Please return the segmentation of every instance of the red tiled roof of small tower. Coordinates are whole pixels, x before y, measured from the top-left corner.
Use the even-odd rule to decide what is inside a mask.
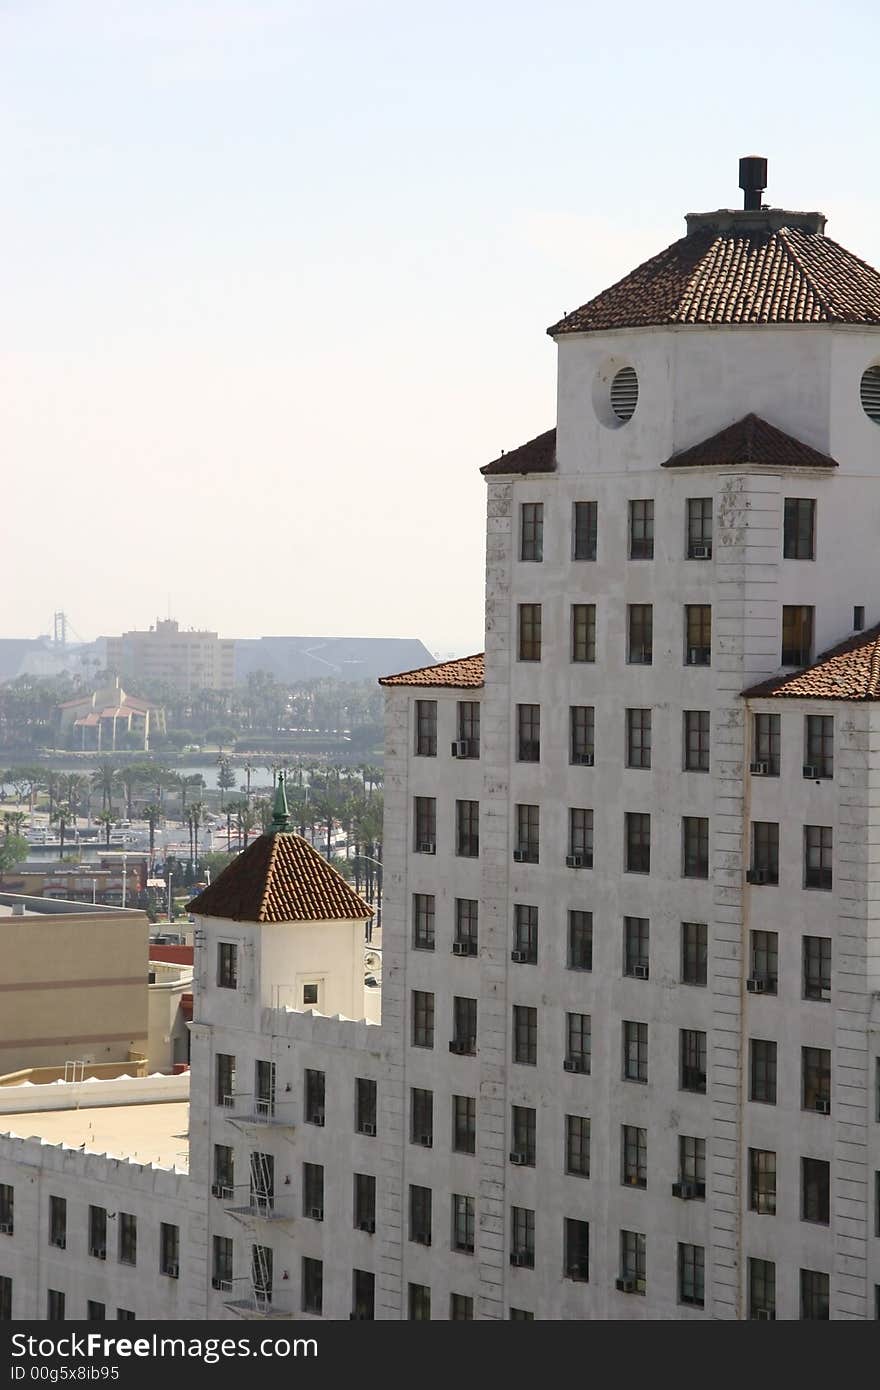
[[[703,441],[670,457],[661,466],[665,468],[754,464],[770,467],[795,468],[803,467],[829,469],[839,467],[835,460],[770,424],[751,412],[742,419]]]
[[[502,455],[480,469],[481,473],[485,476],[532,473],[548,473],[556,471],[556,428],[554,427],[522,445]]]
[[[228,865],[213,883],[187,905],[188,912],[235,921],[274,923],[306,921],[365,920],[373,915],[373,911],[328,861],[302,837],[288,830],[261,835]]]
[[[411,671],[390,675],[379,679],[378,683],[383,686],[404,686],[466,688],[481,688],[484,684],[485,670],[484,653],[474,655]]]
[[[804,698],[852,701],[880,701],[880,623],[855,635],[826,652],[812,665],[798,672],[773,678],[745,690],[742,694],[748,698]]]

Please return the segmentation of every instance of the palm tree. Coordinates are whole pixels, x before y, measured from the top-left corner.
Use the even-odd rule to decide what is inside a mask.
[[[151,867],[154,861],[155,837],[156,827],[160,819],[162,814],[160,806],[151,802],[143,810],[144,817],[147,821],[149,829],[149,860]]]
[[[96,818],[99,823],[105,827],[106,841],[106,847],[109,851],[110,845],[110,841],[111,829],[114,823],[115,817],[112,811],[104,811]]]
[[[186,775],[187,774],[172,774],[175,784],[180,792],[181,798],[181,819],[186,820],[186,798],[188,790],[200,789],[205,786],[205,781],[201,774]]]
[[[60,845],[59,854],[59,858],[63,858],[66,835],[66,831],[70,818],[70,807],[64,803],[58,802],[50,814],[50,823],[57,823],[59,830],[59,839]]]
[[[103,763],[92,777],[92,783],[96,790],[100,790],[102,797],[102,813],[106,811],[113,812],[113,795],[117,788],[117,770],[108,763]],[[103,824],[103,816],[98,818]]]
[[[152,768],[149,764],[139,763],[133,763],[122,769],[118,775],[118,780],[124,789],[126,801],[126,815],[129,821],[132,817],[132,801],[135,787],[144,782],[147,777],[152,777]]]
[[[70,773],[66,778],[66,791],[71,813],[73,819],[77,817],[80,798],[87,781],[86,777],[82,774]]]
[[[200,802],[194,802],[190,808],[190,821],[192,828],[193,864],[194,870],[197,870],[198,860],[198,841],[199,829],[201,825],[204,812],[204,805]]]

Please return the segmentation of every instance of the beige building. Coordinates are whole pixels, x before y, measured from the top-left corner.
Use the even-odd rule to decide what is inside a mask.
[[[25,897],[0,892],[0,1075],[29,1067],[61,1066],[70,1059],[90,1063],[126,1062],[146,1055],[148,1034],[148,919],[140,910],[88,906],[38,897]]]
[[[77,750],[107,752],[134,746],[149,751],[150,733],[165,734],[165,710],[148,701],[131,696],[123,690],[117,675],[112,684],[83,696],[60,704],[57,708],[60,735],[63,742]]]
[[[216,632],[181,629],[177,620],[158,620],[148,631],[130,631],[119,636],[105,638],[107,651],[107,666],[112,673],[135,684],[145,680],[162,681],[187,695],[204,689],[227,690],[234,687],[234,640],[220,638]]]

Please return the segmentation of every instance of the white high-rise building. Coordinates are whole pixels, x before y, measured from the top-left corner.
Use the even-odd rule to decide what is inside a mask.
[[[281,794],[273,831],[254,842],[197,901],[188,1176],[92,1155],[90,1134],[144,1132],[138,1116],[89,1117],[83,1155],[57,1150],[60,1122],[26,1115],[25,1139],[0,1138],[0,1313],[34,1317],[52,1293],[103,1307],[110,1268],[91,1253],[88,1209],[110,1201],[130,1216],[118,1246],[128,1312],[137,1316],[343,1318],[874,1318],[880,1311],[880,822],[880,599],[873,588],[880,495],[880,275],[825,236],[822,215],[762,208],[763,160],[742,161],[746,209],[689,216],[687,236],[549,330],[560,348],[557,428],[488,465],[486,653],[385,679],[388,721],[381,1025],[363,987],[363,924],[370,911],[287,823]],[[173,1160],[180,1122],[172,1108],[173,1133],[148,1139]]]

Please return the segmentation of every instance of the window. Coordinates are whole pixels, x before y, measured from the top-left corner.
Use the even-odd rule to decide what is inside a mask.
[[[435,940],[435,898],[433,894],[413,894],[413,949],[428,950],[434,950]]]
[[[434,1048],[434,993],[415,990],[412,994],[412,1045],[427,1048]]]
[[[540,706],[535,704],[518,704],[516,708],[517,714],[517,761],[538,762],[540,758]]]
[[[681,977],[683,983],[698,986],[707,986],[708,930],[706,923],[684,922],[681,925]]]
[[[597,556],[597,519],[598,505],[596,501],[575,501],[573,505],[573,523],[572,558],[576,561],[595,561]]]
[[[709,818],[693,817],[682,817],[682,873],[685,877],[705,879],[709,878]]]
[[[775,1264],[771,1261],[749,1258],[748,1265],[748,1302],[750,1319],[775,1320],[776,1315],[775,1298]]]
[[[374,1320],[375,1314],[375,1275],[371,1272],[354,1268],[352,1282],[352,1319],[357,1320]]]
[[[779,823],[759,822],[752,822],[752,865],[747,875],[748,882],[755,884],[778,884],[779,870]]]
[[[456,854],[461,857],[479,857],[479,802],[468,800],[456,800]]]
[[[812,1047],[802,1047],[802,1109],[827,1114],[831,1108],[831,1050]]]
[[[270,1117],[275,1114],[275,1064],[264,1060],[257,1060],[255,1064],[255,1093],[256,1113],[261,1116]]]
[[[377,1129],[377,1084],[374,1080],[362,1078],[355,1078],[355,1128],[357,1133],[375,1136]]]
[[[409,1192],[409,1237],[411,1241],[425,1245],[430,1246],[432,1237],[432,1193],[430,1188],[410,1184]]]
[[[685,664],[690,665],[706,666],[711,664],[711,605],[685,605]]]
[[[684,769],[690,771],[708,772],[710,768],[710,712],[702,710],[685,710],[684,715]]]
[[[475,1246],[475,1203],[472,1197],[459,1194],[452,1194],[451,1201],[452,1233],[451,1246],[453,1250],[473,1255]]]
[[[52,1289],[47,1289],[47,1320],[52,1321],[61,1321],[65,1319],[65,1303],[66,1301],[64,1292]]]
[[[681,1029],[680,1034],[681,1089],[701,1094],[706,1094],[707,1054],[707,1034],[701,1030]]]
[[[775,1105],[777,1086],[777,1045],[775,1041],[759,1039],[750,1039],[750,1100]]]
[[[532,1107],[513,1105],[511,1112],[511,1146],[510,1161],[519,1165],[535,1167],[536,1161],[536,1110]]]
[[[536,603],[518,605],[518,660],[523,661],[541,661],[542,610],[541,605]]]
[[[864,605],[856,605],[853,609],[853,630],[858,631],[864,630],[865,625],[865,609]]]
[[[303,996],[302,1001],[304,1006],[312,1006],[318,1004],[318,984],[303,984]]]
[[[804,888],[828,890],[832,889],[832,840],[833,832],[831,827],[815,826],[804,826]]]
[[[649,813],[625,813],[625,861],[624,868],[628,872],[650,873],[650,830],[651,818]]]
[[[831,938],[804,936],[803,941],[803,999],[821,1001],[830,999],[831,977],[832,943]]]
[[[623,1073],[624,1079],[642,1082],[648,1082],[648,1024],[639,1022],[624,1021],[622,1025],[623,1043]]]
[[[410,1088],[410,1142],[431,1148],[433,1141],[433,1091],[419,1088]]]
[[[218,959],[217,984],[219,988],[237,989],[237,945],[230,943],[219,942],[218,947]]]
[[[834,766],[834,716],[823,716],[807,715],[805,719],[805,752],[804,777],[828,779],[833,778]]]
[[[627,658],[628,664],[652,664],[652,604],[632,604],[627,606],[627,631],[628,637]]]
[[[567,1114],[565,1118],[565,1170],[566,1174],[589,1178],[590,1174],[590,1119],[583,1116]]]
[[[784,502],[784,518],[783,557],[787,559],[808,560],[815,560],[815,526],[816,500],[811,498],[786,498]]]
[[[570,710],[570,750],[569,757],[571,765],[593,765],[595,758],[595,712],[593,706],[572,706]]]
[[[227,1054],[216,1054],[216,1091],[215,1095],[216,1105],[230,1107],[234,1104],[235,1080],[235,1057]]]
[[[538,957],[538,908],[535,906],[518,903],[514,905],[514,941],[512,959],[518,963],[536,964]]]
[[[222,1291],[230,1291],[233,1283],[233,1243],[232,1238],[213,1235],[212,1281],[212,1287]]]
[[[537,1065],[537,1009],[529,1006],[513,1005],[513,1061],[520,1064]]]
[[[325,1072],[318,1070],[306,1069],[305,1076],[304,1118],[307,1123],[323,1126],[325,1122]]]
[[[513,857],[519,862],[539,863],[539,807],[535,805],[516,804],[516,847]]]
[[[803,1221],[826,1225],[830,1224],[830,1163],[823,1160],[804,1157],[801,1161],[801,1217]]]
[[[783,606],[781,666],[807,666],[812,659],[814,607],[809,606],[787,606]]]
[[[436,853],[436,799],[432,797],[414,797],[414,847],[416,852],[431,854]]]
[[[643,979],[649,978],[649,920],[644,918],[624,917],[624,928],[623,972],[625,976]]]
[[[569,867],[579,867],[592,868],[594,860],[594,817],[592,809],[582,808],[569,808],[569,851],[566,859]]]
[[[704,1247],[692,1244],[678,1243],[678,1301],[682,1304],[703,1307],[705,1299],[704,1292],[704,1268],[705,1260]]]
[[[466,757],[474,758],[480,758],[480,704],[475,701],[459,701],[457,707],[457,726],[458,740],[467,745]],[[462,756],[461,751],[457,755]]]
[[[376,1222],[376,1176],[355,1172],[354,1177],[353,1200],[353,1223],[355,1228],[370,1234],[374,1233]]]
[[[593,912],[572,909],[568,913],[568,969],[592,971],[593,941]]]
[[[591,1015],[568,1012],[566,1016],[566,1041],[565,1070],[588,1075],[591,1070]]]
[[[701,1199],[705,1198],[706,1182],[706,1152],[705,1139],[700,1137],[681,1135],[679,1139],[679,1178],[682,1185],[687,1185],[691,1190],[690,1195],[694,1198]]]
[[[429,1287],[421,1285],[410,1283],[408,1287],[409,1320],[431,1320],[431,1292]]]
[[[629,1125],[623,1125],[621,1135],[621,1181],[623,1185],[643,1188],[647,1188],[647,1129]]]
[[[475,1097],[452,1095],[452,1148],[454,1152],[472,1154],[476,1153],[476,1102]]]
[[[534,1210],[511,1206],[511,1244],[510,1261],[511,1265],[534,1269],[535,1238],[535,1215]]]
[[[178,1225],[162,1222],[160,1226],[160,1273],[174,1279],[179,1278],[180,1248],[179,1229]]]
[[[621,1271],[619,1285],[623,1291],[644,1294],[646,1289],[646,1238],[643,1233],[621,1230]]]
[[[92,1321],[102,1321],[106,1320],[106,1306],[104,1302],[92,1300],[87,1300],[87,1320]]]
[[[323,1261],[303,1256],[302,1261],[301,1290],[301,1301],[302,1311],[310,1314],[319,1315],[323,1314]]]
[[[415,700],[415,724],[416,728],[415,755],[435,757],[437,753],[437,700]]]
[[[117,1320],[132,1321],[136,1320],[136,1316],[133,1310],[129,1310],[117,1307]]]
[[[450,1320],[473,1320],[474,1314],[473,1297],[459,1294],[453,1292],[450,1296]]]
[[[778,936],[777,932],[761,931],[751,931],[750,936],[750,973],[748,985],[749,991],[755,993],[776,994],[778,985]]]
[[[571,609],[571,662],[595,663],[596,659],[596,604],[572,604]]]
[[[12,1235],[14,1231],[14,1189],[12,1185],[0,1184],[0,1233],[7,1235]]]
[[[458,954],[476,955],[478,948],[478,900],[460,899],[455,899],[455,944],[466,948]]]
[[[628,767],[646,769],[651,768],[651,722],[652,714],[650,709],[627,709],[625,714],[626,724],[626,762]]]
[[[213,1195],[220,1197],[227,1198],[232,1196],[234,1185],[234,1152],[231,1146],[214,1144],[213,1184]]]
[[[118,1212],[119,1232],[118,1259],[121,1264],[136,1265],[137,1247],[137,1220],[133,1214]]]
[[[828,1273],[800,1269],[800,1316],[802,1320],[829,1320],[830,1282]]]
[[[565,1277],[578,1282],[587,1282],[589,1278],[589,1223],[581,1219],[564,1218],[564,1261]]]
[[[687,559],[709,559],[712,555],[713,523],[713,499],[709,498],[690,498],[687,502]]]
[[[776,1215],[776,1152],[749,1148],[749,1209],[759,1214]]]
[[[453,1038],[449,1050],[461,1055],[474,1055],[476,1051],[477,1033],[477,999],[467,997],[453,997]]]
[[[538,562],[543,560],[543,503],[523,503],[520,509],[521,524],[520,529],[520,560]]]
[[[49,1244],[61,1249],[66,1249],[67,1206],[66,1199],[55,1196],[49,1196]]]
[[[652,499],[630,500],[629,507],[629,560],[654,559],[654,503]]]
[[[756,714],[753,718],[753,759],[751,767],[752,774],[779,777],[780,767],[780,716],[776,714]]]
[[[0,1276],[0,1321],[12,1321],[12,1302],[13,1282],[10,1276]]]
[[[509,1320],[534,1320],[534,1314],[533,1312],[517,1308],[511,1307],[509,1311]]]

